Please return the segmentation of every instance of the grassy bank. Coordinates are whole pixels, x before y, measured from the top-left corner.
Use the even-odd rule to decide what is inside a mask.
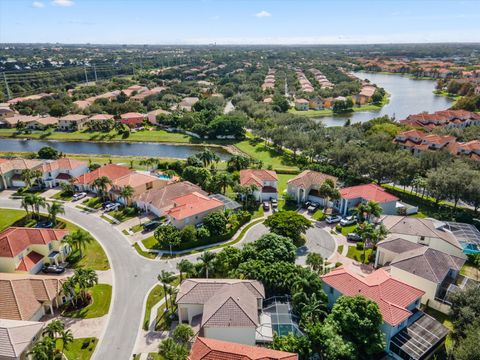
[[[112,292],[112,286],[107,284],[97,284],[88,290],[88,291],[92,297],[92,301],[91,304],[82,309],[72,311],[61,314],[66,317],[87,319],[100,317],[105,315],[108,313],[110,305]]]

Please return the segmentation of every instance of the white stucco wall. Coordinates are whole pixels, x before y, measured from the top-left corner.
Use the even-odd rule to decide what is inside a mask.
[[[430,300],[434,300],[437,289],[437,284],[424,278],[411,273],[399,268],[392,266],[390,272],[393,277],[403,281],[410,285],[415,287],[423,291],[425,291],[425,295],[422,297],[421,302],[422,304],[426,304],[426,302]]]
[[[203,313],[203,305],[197,304],[178,304],[178,311],[179,317],[183,315],[183,311],[185,311],[181,309],[186,309],[188,318],[188,323],[191,324],[192,318]],[[186,320],[182,318],[181,321],[182,321]]]
[[[231,342],[239,343],[249,345],[255,345],[255,339],[256,327],[221,327],[217,328],[211,327],[205,327],[204,330],[205,337],[220,340]]]

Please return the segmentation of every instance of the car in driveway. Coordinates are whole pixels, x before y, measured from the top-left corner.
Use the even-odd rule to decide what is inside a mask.
[[[152,231],[162,224],[162,221],[157,220],[153,220],[144,224],[143,225],[143,232],[147,232]]]
[[[263,204],[263,209],[264,211],[268,211],[270,209],[270,205],[269,205],[268,201],[264,201]]]
[[[347,233],[346,239],[347,237],[347,241],[351,241],[356,242],[362,241],[362,239],[358,234],[354,233],[349,233],[348,235]]]
[[[109,204],[105,205],[104,210],[106,212],[115,211],[113,210],[118,210],[120,206],[120,204],[118,203],[107,203]]]
[[[276,199],[271,199],[271,205],[272,209],[274,209],[278,207],[278,203]]]
[[[341,221],[342,220],[341,216],[337,215],[332,215],[327,217],[326,217],[325,221],[329,224],[337,223]]]
[[[63,274],[61,273],[65,272],[65,267],[57,265],[46,265],[42,267],[42,272],[48,274],[46,273],[55,274]]]
[[[340,220],[340,225],[343,226],[347,226],[352,225],[357,223],[357,218],[354,216],[348,216]]]
[[[80,193],[75,193],[72,198],[73,201],[77,201],[86,197],[87,195],[87,193],[85,192],[78,192]]]
[[[41,221],[36,224],[35,227],[36,228],[53,228],[54,225],[52,221],[46,220],[45,221]]]

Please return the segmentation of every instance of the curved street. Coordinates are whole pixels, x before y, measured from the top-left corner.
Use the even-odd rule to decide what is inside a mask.
[[[65,214],[60,216],[85,229],[101,243],[108,257],[113,275],[113,291],[112,302],[108,316],[108,320],[98,346],[95,351],[94,358],[99,359],[126,359],[125,354],[132,354],[136,343],[138,333],[143,316],[144,299],[147,293],[157,282],[157,275],[162,270],[176,272],[176,263],[185,258],[195,262],[200,253],[189,255],[168,260],[153,260],[141,257],[133,248],[127,238],[115,227],[110,225],[99,217],[82,211],[76,208],[71,204],[65,203]],[[307,231],[307,243],[297,251],[298,258],[297,263],[301,265],[305,264],[306,255],[311,251],[321,253],[323,257],[329,257],[334,253],[336,245],[335,240],[327,231],[317,225]],[[238,247],[247,242],[253,242],[269,230],[260,222],[251,227],[240,242],[234,246]],[[21,209],[20,200],[0,198],[0,207]],[[218,252],[222,248],[216,248],[213,252]]]

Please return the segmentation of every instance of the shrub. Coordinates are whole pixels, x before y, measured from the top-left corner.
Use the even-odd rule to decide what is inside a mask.
[[[364,242],[360,242],[362,241],[356,243],[356,249],[359,250],[363,250],[364,248]]]
[[[335,265],[336,269],[337,268],[343,265],[341,262],[336,262]]]

